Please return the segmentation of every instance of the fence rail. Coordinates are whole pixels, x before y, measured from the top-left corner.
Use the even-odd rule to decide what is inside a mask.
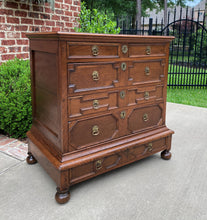
[[[205,26],[205,13],[202,14],[200,10],[196,11],[196,13],[194,9],[190,10],[187,7],[184,12],[182,8],[178,11],[175,7],[174,11],[168,12],[168,22],[166,26],[164,26],[163,18],[159,24],[157,17],[156,19],[149,18],[148,22],[146,22],[146,18],[142,18],[142,26],[141,30],[137,30],[137,22],[131,17],[123,17],[117,19],[117,24],[121,29],[121,34],[160,35],[176,36],[175,37],[170,46],[170,50],[168,77],[168,86],[171,88],[207,88],[207,30]]]

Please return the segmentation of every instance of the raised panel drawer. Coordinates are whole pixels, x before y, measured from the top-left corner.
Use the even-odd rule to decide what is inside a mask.
[[[68,101],[68,105],[69,117],[72,118],[80,116],[82,116],[97,113],[114,109],[118,108],[118,99],[119,93],[118,91],[112,92],[97,93],[86,95],[71,97],[69,97]]]
[[[75,58],[117,58],[119,57],[119,44],[110,44],[104,43],[100,44],[94,43],[90,43],[68,42],[67,45],[67,54],[68,58],[72,59]]]
[[[129,57],[133,57],[148,56],[165,56],[166,54],[165,45],[160,45],[144,44],[129,44]]]
[[[72,148],[75,149],[83,148],[88,146],[92,144],[98,143],[112,139],[116,134],[117,132],[117,120],[112,114],[83,120],[81,120],[73,122],[69,122],[69,142]]]
[[[132,162],[149,156],[165,149],[166,149],[166,137],[159,139],[136,146],[130,147],[129,149],[113,154],[109,156],[104,156],[90,162],[71,169],[71,184],[74,184],[88,178],[88,177],[92,177],[108,171],[114,169],[115,169],[124,165]]]
[[[128,118],[128,128],[132,133],[136,133],[136,132],[148,129],[155,127],[161,126],[163,123],[163,104],[158,104],[160,105],[156,105],[145,107],[137,108],[133,109],[133,110]]]
[[[80,63],[68,64],[68,74],[69,94],[73,93],[85,91],[96,90],[108,88],[113,88],[118,81],[118,72],[119,66],[118,64],[113,62],[114,63]]]
[[[158,60],[160,61],[154,60],[156,61],[139,61],[131,62],[129,68],[129,79],[132,83],[134,85],[142,83],[157,82],[162,82],[164,79],[164,64],[163,60]]]

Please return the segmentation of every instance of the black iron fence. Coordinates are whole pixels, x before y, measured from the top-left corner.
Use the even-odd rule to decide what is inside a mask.
[[[205,24],[205,13],[200,10],[196,11],[193,9],[189,10],[187,7],[186,9],[180,8],[179,11],[175,8],[175,9],[168,12],[168,21],[166,27],[164,24],[163,19],[159,22],[157,18],[153,20],[152,18],[148,18],[148,22],[145,17],[142,19],[142,23],[141,30],[137,30],[137,22],[133,20],[134,19],[129,17],[121,18],[117,19],[117,23],[121,30],[121,34],[130,34],[153,35],[162,35],[175,36],[175,38],[172,42],[170,46],[170,51],[168,77],[168,87],[186,88],[190,88],[194,87],[201,88],[207,88],[207,30]]]

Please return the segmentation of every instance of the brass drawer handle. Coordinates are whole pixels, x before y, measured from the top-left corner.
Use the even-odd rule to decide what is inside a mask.
[[[152,145],[152,143],[150,143],[146,145],[146,150],[150,152],[153,150]]]
[[[150,69],[151,68],[147,67],[145,69],[145,74],[146,76],[150,75]]]
[[[122,53],[126,54],[128,52],[128,48],[127,45],[123,45],[122,48]]]
[[[120,114],[121,119],[124,119],[126,116],[126,112],[124,111],[123,110]]]
[[[122,63],[121,64],[121,68],[124,72],[126,70],[127,66],[125,62],[124,62]]]
[[[145,92],[144,94],[144,98],[145,100],[149,100],[149,92]]]
[[[125,91],[121,91],[120,94],[120,96],[123,100],[125,97]]]
[[[99,101],[97,100],[93,100],[93,107],[94,109],[98,109],[99,107]]]
[[[99,79],[99,75],[98,71],[93,71],[92,76],[92,77],[94,81],[98,81],[100,78]]]
[[[102,167],[102,163],[103,161],[102,160],[98,160],[97,162],[96,160],[95,166],[96,170],[100,170]]]
[[[146,48],[146,54],[149,55],[151,54],[151,48],[152,47],[148,46]]]
[[[99,127],[96,125],[95,124],[92,128],[92,135],[95,136],[99,135]]]
[[[99,55],[99,50],[98,46],[94,45],[93,45],[91,49],[92,51],[92,55],[95,56]]]
[[[143,116],[143,121],[145,121],[145,122],[149,120],[149,117],[147,113],[146,112]]]

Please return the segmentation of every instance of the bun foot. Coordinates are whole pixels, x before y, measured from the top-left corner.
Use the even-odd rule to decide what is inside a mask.
[[[28,164],[32,165],[33,164],[37,163],[37,161],[31,153],[29,151],[28,155],[27,159],[26,159]]]
[[[57,203],[62,204],[63,204],[69,201],[70,197],[70,194],[69,189],[65,190],[62,190],[61,192],[60,188],[57,188],[57,191],[55,195],[55,200],[56,198]]]
[[[161,152],[161,158],[167,160],[169,160],[171,157],[171,152],[167,151],[169,150],[165,150]]]

